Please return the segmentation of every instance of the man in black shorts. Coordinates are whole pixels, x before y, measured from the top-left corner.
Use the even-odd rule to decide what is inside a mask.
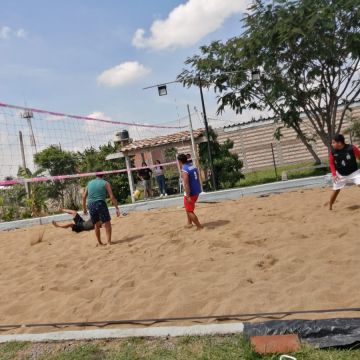
[[[61,224],[55,221],[52,222],[53,225],[58,228],[65,228],[63,229],[71,228],[73,232],[79,233],[85,231],[90,231],[94,229],[94,225],[91,219],[87,220],[85,220],[74,210],[66,209],[62,209],[62,212],[69,214],[73,216],[73,222],[65,224]]]
[[[103,225],[105,229],[107,240],[107,244],[111,246],[112,229],[111,218],[106,201],[107,194],[109,196],[116,210],[116,215],[120,217],[120,210],[118,206],[118,203],[114,195],[110,184],[103,179],[103,175],[98,171],[95,178],[88,183],[83,195],[83,211],[85,215],[89,212],[92,220],[95,226],[95,234],[99,245],[106,245],[101,240],[100,227]]]
[[[143,183],[144,191],[144,199],[146,199],[150,197],[152,197],[152,190],[151,183],[152,171],[149,167],[148,169],[146,162],[143,162],[142,165],[142,169],[139,170],[138,174]]]

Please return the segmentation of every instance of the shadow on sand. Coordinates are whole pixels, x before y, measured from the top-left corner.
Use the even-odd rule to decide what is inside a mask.
[[[230,223],[230,221],[226,220],[216,220],[218,221],[213,221],[205,223],[203,225],[205,228],[212,229],[219,227],[224,226]]]
[[[353,205],[348,207],[347,208],[347,209],[352,211],[359,210],[360,209],[360,205]]]
[[[129,243],[142,238],[145,235],[133,235],[135,236],[130,236],[123,239],[119,240],[112,241],[113,244],[116,245],[125,243]]]

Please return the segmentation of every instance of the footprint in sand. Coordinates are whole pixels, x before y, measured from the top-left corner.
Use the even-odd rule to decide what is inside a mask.
[[[245,241],[245,244],[250,245],[258,246],[259,247],[263,247],[265,243],[267,240],[267,238],[263,238],[265,239],[261,239]]]
[[[228,242],[221,240],[218,240],[214,241],[211,245],[211,247],[228,248],[231,248],[232,247],[230,242]]]
[[[65,264],[59,263],[55,265],[55,268],[67,268],[67,265]]]
[[[128,281],[123,284],[122,284],[121,288],[133,288],[135,285],[135,281],[131,280]]]
[[[275,265],[278,261],[278,259],[273,256],[274,255],[269,254],[262,260],[257,262],[255,266],[260,269],[262,270],[266,270],[270,268]]]

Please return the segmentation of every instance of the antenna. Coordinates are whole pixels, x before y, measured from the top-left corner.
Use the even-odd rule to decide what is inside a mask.
[[[30,132],[30,142],[31,146],[35,149],[35,155],[37,152],[37,147],[34,134],[31,120],[34,116],[33,117],[33,113],[30,109],[26,109],[21,113],[21,117],[27,120]]]

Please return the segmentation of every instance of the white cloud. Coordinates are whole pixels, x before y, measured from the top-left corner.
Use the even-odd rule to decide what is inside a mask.
[[[7,26],[1,26],[0,29],[0,39],[8,39],[11,33],[11,28]]]
[[[112,119],[108,116],[106,116],[103,112],[97,111],[95,111],[91,113],[86,116],[86,117],[98,119],[106,120],[110,120]]]
[[[14,36],[14,37],[21,38],[26,38],[27,36],[27,32],[22,28],[16,29],[16,30],[11,28],[7,26],[0,26],[0,40],[6,40]]]
[[[95,121],[88,120],[84,120],[85,126],[85,130],[86,132],[95,133],[101,129],[103,124],[99,122]],[[105,115],[103,112],[99,111],[93,111],[93,112],[85,116],[87,117],[96,119],[107,120],[111,120],[111,118],[110,117]]]
[[[152,71],[136,61],[128,61],[130,62],[125,62],[106,70],[99,75],[97,79],[98,83],[107,86],[112,87],[121,86],[132,83],[149,74]]]
[[[15,34],[17,37],[22,38],[26,38],[27,36],[27,32],[22,28],[21,28],[17,30]]]
[[[150,29],[151,34],[146,37],[146,31],[141,28],[135,32],[132,43],[135,47],[142,48],[151,48],[157,50],[168,48],[183,47],[190,46],[195,44],[204,37],[221,27],[227,18],[234,14],[240,13],[246,9],[250,0],[189,0],[184,4],[182,4],[173,9],[165,20],[158,20],[154,21]]]
[[[105,144],[110,141],[112,142],[117,131],[123,127],[115,124],[86,120],[84,123],[84,129],[85,135],[89,136],[92,141],[91,145],[96,146],[100,145]],[[112,118],[108,116],[104,113],[100,111],[94,111],[86,116],[87,117],[104,120],[112,120]]]

